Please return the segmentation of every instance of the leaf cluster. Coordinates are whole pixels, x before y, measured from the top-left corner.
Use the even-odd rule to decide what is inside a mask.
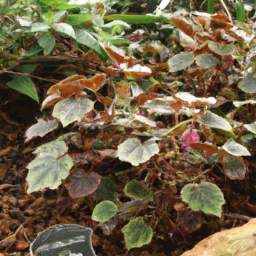
[[[150,243],[152,236],[163,237],[177,228],[172,213],[174,209],[180,217],[185,212],[196,211],[221,217],[224,197],[217,181],[222,179],[241,180],[245,178],[248,168],[245,160],[254,154],[251,142],[255,140],[256,128],[255,101],[255,48],[253,22],[242,23],[230,20],[223,10],[211,16],[203,13],[171,12],[158,9],[153,15],[143,15],[111,14],[117,1],[94,2],[39,0],[33,5],[24,5],[22,10],[16,12],[12,6],[2,14],[0,42],[2,58],[0,63],[5,70],[16,75],[7,85],[39,101],[33,80],[40,70],[50,72],[52,82],[42,103],[42,111],[49,113],[26,131],[26,142],[37,136],[43,136],[52,131],[58,134],[57,139],[42,145],[35,150],[36,157],[27,167],[29,171],[27,178],[29,193],[49,188],[65,187],[70,198],[84,198],[91,201],[88,211],[92,220],[100,222],[103,232],[110,232],[121,223],[127,250]],[[199,221],[195,228],[189,227],[189,220],[178,217],[177,224],[183,222],[183,232],[191,233],[200,228],[203,222]],[[55,66],[54,72],[49,71]]]

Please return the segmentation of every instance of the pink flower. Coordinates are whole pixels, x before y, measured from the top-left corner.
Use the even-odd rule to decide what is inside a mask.
[[[184,147],[187,148],[188,148],[190,144],[196,142],[200,140],[200,136],[194,131],[192,131],[194,130],[190,128],[184,132],[182,136],[183,144]]]
[[[114,65],[115,67],[120,69],[121,68],[119,64],[115,63]]]
[[[152,64],[157,64],[156,58],[154,58],[148,61]]]

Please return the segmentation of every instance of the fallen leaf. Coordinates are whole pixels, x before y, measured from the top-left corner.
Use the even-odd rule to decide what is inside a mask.
[[[222,255],[243,256],[256,256],[256,238],[255,234],[256,226],[256,217],[244,225],[240,227],[233,228],[228,230],[224,230],[220,232],[214,234],[198,243],[192,250],[186,252],[181,256],[218,256]]]

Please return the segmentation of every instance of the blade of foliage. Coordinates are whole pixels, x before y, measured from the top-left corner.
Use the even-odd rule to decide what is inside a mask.
[[[237,8],[236,13],[237,17],[237,21],[243,22],[244,24],[245,20],[245,12],[244,7],[241,1],[242,0],[238,0],[237,3]]]
[[[51,23],[59,22],[64,19],[66,12],[66,10],[48,10],[48,6],[47,8],[48,12],[44,13],[43,14],[42,16],[43,20],[47,21],[48,24],[53,24]]]
[[[232,139],[229,139],[223,146],[222,148],[227,152],[232,155],[237,156],[249,156],[251,155],[249,151],[243,146],[241,144],[237,143]]]
[[[215,128],[227,131],[231,131],[232,129],[232,127],[228,121],[227,121],[223,118],[215,114],[210,111],[206,111],[205,114],[200,117],[197,117],[197,121],[198,121],[212,128]]]
[[[3,2],[1,2],[0,9],[0,19],[2,19],[2,18],[8,11],[11,6],[12,5],[16,3],[18,1],[16,0],[6,0]]]
[[[151,227],[147,227],[141,217],[137,218],[136,218],[130,221],[129,224],[125,226],[122,230],[123,234],[124,233],[126,245],[127,249],[129,250],[133,248],[140,247],[146,244],[149,244],[153,236],[153,231]]]
[[[119,209],[118,213],[117,213],[120,218],[125,218],[134,216],[140,210],[143,205],[144,200],[138,199],[139,200],[135,200],[125,203],[124,206]]]
[[[170,115],[175,113],[175,110],[171,108],[171,107],[164,103],[160,102],[154,102],[150,100],[148,100],[142,107],[148,108],[150,110],[148,110],[150,114],[153,113],[164,114],[168,115],[168,114]]]
[[[99,187],[96,190],[92,195],[93,198],[98,202],[100,202],[106,200],[111,201],[115,203],[117,202],[117,196],[118,186],[114,183],[113,183],[109,177],[102,177],[101,180]]]
[[[249,131],[255,134],[256,134],[256,122],[254,122],[250,124],[244,124],[243,126]]]
[[[94,19],[96,17],[94,16],[90,13],[87,13],[83,14],[73,14],[69,15],[66,21],[64,21],[72,26],[74,26],[82,24],[86,21],[90,21]]]
[[[208,41],[208,46],[211,51],[220,55],[223,56],[232,54],[235,49],[235,45],[233,44],[227,44],[223,45],[219,43],[211,41]]]
[[[251,239],[254,233],[255,229],[255,224],[256,220],[254,218],[249,220],[246,224],[234,228],[221,230],[220,232],[215,233],[199,242],[192,250],[188,251],[180,256],[190,256],[205,255],[218,256],[227,254],[236,256],[234,255],[244,256],[242,255],[250,256],[254,256],[256,253],[255,241]]]
[[[166,17],[162,16],[141,15],[124,15],[117,14],[113,15],[105,16],[104,19],[106,21],[119,20],[132,24],[148,24],[156,22],[164,21],[170,23],[170,22]]]
[[[184,186],[181,192],[181,196],[183,201],[189,204],[189,205],[193,211],[197,211],[201,210],[206,213],[208,214],[210,213],[215,215],[219,217],[221,217],[221,207],[225,202],[224,197],[220,189],[214,184],[207,182],[203,182],[199,184],[188,184]]]
[[[21,65],[18,69],[20,72],[28,74],[32,74],[38,66],[38,64],[24,64],[26,65]]]
[[[106,79],[106,75],[104,74],[98,74],[93,77],[89,79],[83,79],[79,81],[81,85],[86,86],[84,87],[95,92],[99,90],[104,84]]]
[[[246,167],[241,157],[234,156],[230,156],[226,157],[226,155],[223,159],[223,168],[227,176],[231,179],[238,179],[243,180],[245,177],[246,171]]]
[[[13,80],[7,83],[7,84],[9,87],[26,95],[34,100],[39,103],[39,100],[35,86],[30,78],[26,76],[20,75],[15,75]]]
[[[174,56],[170,59],[168,60],[169,70],[170,72],[174,72],[182,70],[186,68],[191,65],[194,61],[194,54],[191,52],[183,52]]]
[[[75,31],[74,30],[72,26],[66,23],[56,23],[52,25],[53,28],[57,30],[57,31],[65,34],[75,39],[76,39]]]
[[[49,227],[51,228],[46,229],[38,234],[35,240],[31,243],[30,248],[30,255],[54,255],[65,256],[63,255],[76,256],[82,255],[91,256],[96,256],[92,246],[92,234],[93,232],[91,228],[80,226],[82,225],[68,224],[59,224]],[[48,251],[50,246],[50,252]]]
[[[109,32],[111,35],[112,36],[116,34],[117,34],[121,33],[124,29],[125,28],[131,28],[129,24],[120,20],[115,20],[113,21],[108,23],[102,26],[101,27],[101,28],[111,30],[111,33],[109,30]]]
[[[214,14],[214,4],[215,0],[207,0],[207,13],[212,14]]]
[[[243,80],[239,82],[238,87],[243,91],[249,93],[256,93],[256,86],[255,88],[256,79],[255,75],[253,73],[249,73]]]
[[[177,218],[177,220],[179,224],[179,228],[180,228],[186,232],[191,233],[199,229],[203,225],[204,221],[203,217],[201,212],[193,212],[190,210],[187,210],[183,211],[178,211]]]
[[[86,113],[87,113],[92,110],[93,105],[92,101],[86,98],[81,98],[77,99],[73,98],[68,98],[70,99],[65,99],[57,103],[54,108],[53,112],[53,116],[59,119],[63,125],[64,127],[75,121],[80,121]]]
[[[99,57],[103,62],[106,62],[110,57],[107,52],[99,42],[90,34],[84,30],[82,29],[76,29],[75,31],[76,37],[76,41],[88,47],[94,51]]]
[[[196,56],[195,60],[198,66],[202,67],[203,68],[209,68],[216,65],[218,63],[218,59],[211,54],[202,54],[197,56]]]
[[[66,153],[68,149],[66,145],[63,141],[55,141],[47,143],[46,143],[38,147],[33,153],[36,154],[42,154],[40,155],[47,154],[52,155],[56,157],[57,158],[62,155]]]
[[[134,180],[132,180],[126,185],[125,189],[125,193],[130,196],[137,199],[141,199],[148,200],[153,199],[154,195],[153,191],[152,190],[147,188],[146,185],[138,181]]]
[[[54,141],[43,145],[33,152],[39,155],[26,167],[30,170],[27,177],[27,181],[29,185],[28,193],[41,190],[48,187],[51,189],[55,189],[61,184],[61,180],[66,178],[69,174],[70,169],[73,165],[72,159],[68,155],[58,158],[65,153],[66,153],[67,149],[66,144],[62,141]]]
[[[50,27],[47,22],[35,22],[31,24],[31,32],[49,32],[47,31],[51,28]]]
[[[36,41],[32,46],[25,54],[25,56],[33,56],[37,54],[42,52],[43,50],[43,49]]]
[[[91,172],[88,176],[83,169],[79,168],[72,171],[71,175],[69,177],[66,181],[65,185],[68,190],[69,194],[72,198],[77,198],[86,196],[93,193],[98,187],[100,183],[102,177],[98,174],[93,172]]]
[[[44,55],[46,55],[50,54],[53,49],[55,46],[55,37],[52,35],[47,33],[43,35],[38,39],[38,43],[44,50]]]
[[[104,201],[98,204],[97,204],[93,211],[91,219],[97,221],[101,222],[105,222],[112,218],[114,216],[115,216],[118,210],[117,206],[114,203],[110,201]]]
[[[159,152],[159,150],[158,145],[153,141],[151,140],[145,141],[142,145],[138,139],[132,138],[134,139],[129,139],[124,142],[118,146],[118,156],[122,161],[126,161],[131,163],[135,166],[137,166],[141,163],[148,161],[151,157]]]
[[[55,189],[61,184],[61,180],[66,179],[69,174],[70,169],[73,165],[72,159],[67,155],[59,159],[51,155],[45,154],[46,155],[41,155],[31,162],[29,164],[27,167],[29,171],[27,178],[27,180],[29,187],[26,193],[31,193],[37,191],[39,191],[45,188]]]
[[[55,120],[51,120],[45,121],[42,119],[38,119],[38,123],[32,126],[26,131],[25,135],[26,139],[25,142],[27,142],[33,138],[34,137],[38,136],[42,137],[46,134],[55,129],[58,127],[58,121],[54,119]]]

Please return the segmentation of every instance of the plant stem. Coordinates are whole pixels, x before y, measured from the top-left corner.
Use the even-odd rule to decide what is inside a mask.
[[[232,16],[231,15],[224,1],[225,0],[220,0],[221,5],[225,10],[231,23],[232,25],[233,23]]]
[[[207,5],[207,13],[212,14],[214,14],[214,1],[216,0],[208,0]]]
[[[245,14],[244,7],[241,1],[242,0],[238,0],[237,3],[237,8],[236,13],[237,17],[237,21],[242,22],[244,23],[245,21]]]

